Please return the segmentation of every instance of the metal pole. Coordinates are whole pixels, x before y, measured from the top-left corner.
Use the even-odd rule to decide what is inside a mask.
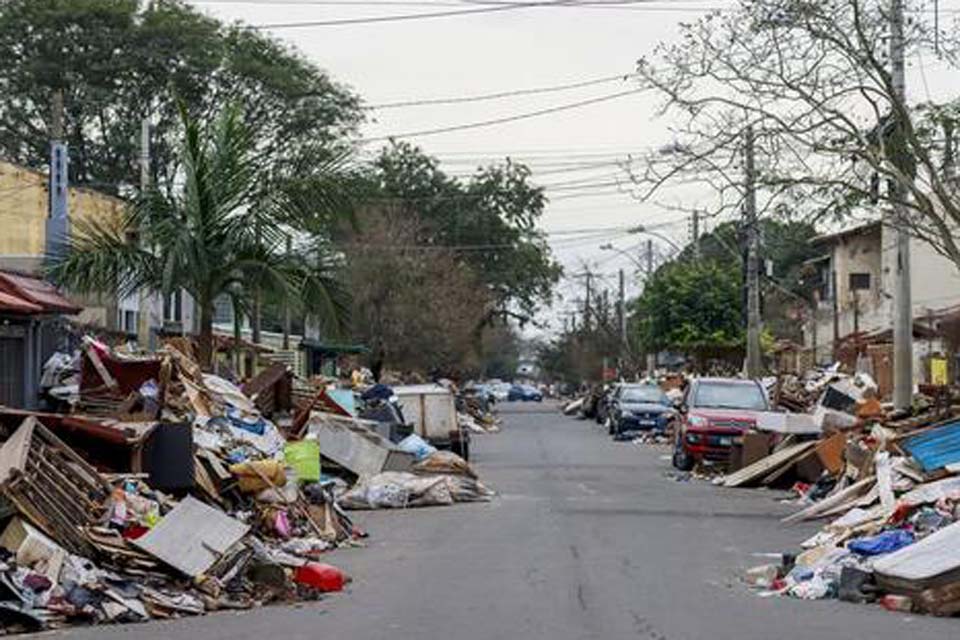
[[[907,409],[912,405],[913,385],[913,344],[911,275],[910,268],[910,238],[905,225],[908,216],[904,201],[910,195],[902,186],[893,181],[892,190],[892,226],[896,241],[897,260],[894,268],[893,315],[894,361],[894,404],[897,409]],[[904,20],[902,0],[891,0],[891,36],[890,41],[891,75],[894,97],[893,107],[897,131],[894,161],[902,171],[909,171],[904,161],[903,136],[903,121],[906,98],[904,52]]]
[[[138,293],[138,309],[137,340],[141,349],[152,349],[152,339],[150,321],[151,294],[147,288],[141,288]],[[144,118],[141,123],[140,158],[140,184],[141,196],[146,196],[150,186],[150,124],[148,118]],[[142,245],[145,239],[141,236],[140,241]]]
[[[621,350],[624,349],[627,343],[627,328],[626,321],[625,298],[625,278],[624,271],[621,267],[619,270],[619,290],[618,313],[618,319],[621,341]]]
[[[756,201],[754,133],[752,126],[748,125],[745,132],[745,166],[746,198],[745,205],[747,240],[747,271],[746,276],[747,298],[747,338],[746,371],[748,377],[757,378],[762,374],[762,359],[760,347],[761,320],[760,315],[759,274],[759,239]]]
[[[644,287],[648,286],[652,278],[654,270],[653,265],[653,243],[651,239],[648,239],[646,245],[646,275]],[[653,376],[657,366],[657,355],[655,350],[651,350],[647,354],[646,358],[647,362],[646,367],[648,376]]]

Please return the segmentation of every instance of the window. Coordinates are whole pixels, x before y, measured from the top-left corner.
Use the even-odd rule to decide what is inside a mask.
[[[164,298],[164,322],[182,322],[182,291],[178,290]]]
[[[849,273],[849,287],[851,291],[869,290],[871,286],[871,273]]]
[[[700,408],[717,408],[762,411],[768,410],[767,400],[761,388],[758,384],[750,382],[699,382],[696,387],[696,394],[692,406]]]
[[[626,403],[643,403],[668,404],[669,402],[664,394],[659,387],[652,385],[647,385],[640,387],[628,387],[623,389],[620,395],[620,400]]]
[[[121,330],[128,334],[136,334],[138,330],[138,312],[133,310],[123,310],[121,320]]]

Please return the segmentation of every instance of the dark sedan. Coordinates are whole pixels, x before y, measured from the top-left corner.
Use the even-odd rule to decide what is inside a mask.
[[[651,431],[661,433],[666,431],[675,414],[668,397],[655,383],[624,385],[615,396],[610,410],[614,439],[627,439],[639,432]]]
[[[508,395],[508,401],[514,402],[519,401],[528,402],[526,401],[542,402],[543,398],[543,394],[537,388],[527,385],[514,384],[510,389]]]

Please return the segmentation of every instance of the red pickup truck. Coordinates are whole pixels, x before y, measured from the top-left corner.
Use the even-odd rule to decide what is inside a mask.
[[[755,380],[716,378],[699,378],[691,381],[686,391],[681,409],[681,419],[676,434],[673,458],[673,465],[680,470],[689,471],[699,462],[728,464],[735,439],[757,424],[758,414],[770,411],[770,405],[765,391],[761,384]]]

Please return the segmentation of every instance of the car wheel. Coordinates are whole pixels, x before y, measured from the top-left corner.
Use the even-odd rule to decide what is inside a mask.
[[[692,457],[687,454],[682,445],[681,434],[678,434],[676,439],[672,461],[673,466],[680,471],[691,471],[694,466],[694,461]]]

